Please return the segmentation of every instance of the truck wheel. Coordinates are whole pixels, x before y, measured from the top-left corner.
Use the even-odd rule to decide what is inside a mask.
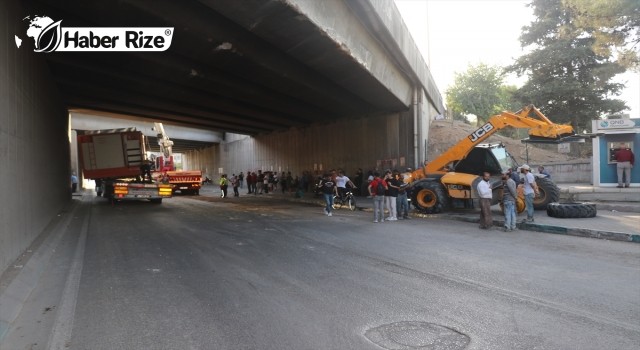
[[[548,204],[559,201],[560,190],[555,183],[554,183],[548,178],[537,178],[536,181],[539,191],[539,196],[534,198],[534,209],[539,210],[543,210],[547,209]]]
[[[449,209],[449,198],[443,185],[435,181],[424,181],[414,185],[413,190],[412,203],[422,212],[430,214],[433,213],[439,213]]]
[[[593,203],[549,203],[547,207],[547,215],[551,217],[562,218],[588,218],[595,217],[597,212],[596,205]]]

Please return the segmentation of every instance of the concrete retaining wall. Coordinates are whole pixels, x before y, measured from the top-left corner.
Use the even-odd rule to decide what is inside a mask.
[[[33,241],[70,200],[70,158],[68,134],[68,116],[57,89],[53,84],[47,67],[40,53],[33,52],[33,39],[26,36],[27,22],[21,20],[29,14],[24,12],[18,0],[0,1],[0,81],[0,165],[0,243],[0,271],[4,271]],[[22,39],[21,48],[16,47],[15,34]]]
[[[410,111],[399,114],[395,114],[336,122],[302,129],[292,129],[267,135],[259,135],[255,137],[233,134],[225,134],[225,141],[218,145],[205,149],[188,152],[183,159],[186,169],[200,169],[212,179],[217,179],[223,173],[232,174],[242,172],[261,170],[283,172],[291,171],[293,175],[300,174],[304,169],[319,172],[334,168],[342,168],[351,177],[359,167],[364,170],[415,167],[418,160],[414,159],[413,128],[413,119]],[[580,159],[561,163],[549,163],[544,165],[556,183],[592,183],[592,163],[588,160]],[[425,153],[425,140],[428,136],[428,128],[420,133],[425,137],[418,142],[419,153]],[[428,120],[430,114],[435,115],[436,111],[428,105],[424,106],[422,120]],[[536,173],[538,164],[531,164]]]
[[[343,168],[349,176],[353,176],[358,168],[362,168],[365,172],[370,169],[378,169],[415,167],[413,135],[413,118],[410,112],[336,122],[252,137],[231,134],[227,134],[223,143],[206,149],[188,152],[183,159],[186,169],[200,169],[212,179],[217,179],[223,173],[230,174],[258,170],[284,172],[291,171],[294,176],[301,174],[304,169],[318,173],[335,168]]]
[[[554,163],[544,164],[545,170],[549,171],[554,182],[559,183],[579,183],[592,184],[592,162],[584,159],[569,161],[561,163]],[[530,164],[534,172],[537,172],[538,164]]]

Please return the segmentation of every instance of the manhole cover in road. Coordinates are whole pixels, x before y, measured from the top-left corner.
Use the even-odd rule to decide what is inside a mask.
[[[395,350],[411,350],[415,349],[444,350],[458,350],[466,348],[470,341],[469,337],[459,332],[447,327],[433,323],[405,321],[384,325],[370,329],[365,332],[365,336],[371,341],[384,349]]]

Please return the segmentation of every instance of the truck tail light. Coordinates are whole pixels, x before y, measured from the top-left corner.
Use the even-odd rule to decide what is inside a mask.
[[[170,186],[160,186],[159,189],[159,195],[164,196],[171,196],[172,194],[172,187]]]
[[[127,195],[128,193],[128,188],[125,186],[114,186],[114,193],[117,195]]]

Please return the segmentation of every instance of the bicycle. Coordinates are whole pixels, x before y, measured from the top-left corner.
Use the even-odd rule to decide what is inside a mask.
[[[345,192],[344,197],[341,198],[339,195],[334,195],[332,208],[335,209],[339,209],[343,207],[344,206],[345,206],[350,209],[348,210],[355,211],[356,209],[356,201],[354,196],[351,190],[350,189]]]

